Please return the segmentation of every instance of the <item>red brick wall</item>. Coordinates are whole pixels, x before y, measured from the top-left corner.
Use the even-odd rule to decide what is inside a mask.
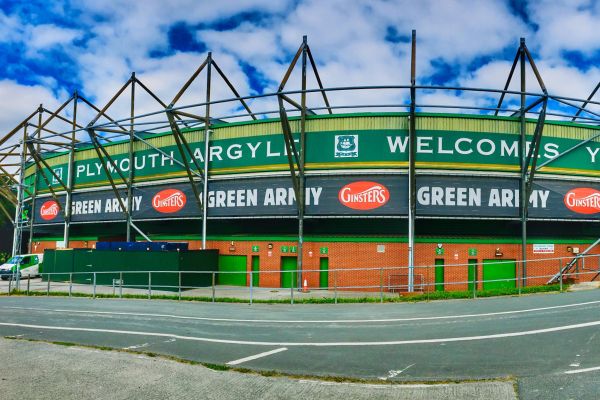
[[[361,286],[364,291],[378,291],[381,284],[387,286],[391,275],[400,276],[396,278],[406,283],[408,251],[407,243],[391,243],[383,241],[379,242],[305,242],[302,280],[306,280],[309,288],[319,288],[319,275],[320,257],[329,258],[329,285],[340,288]],[[441,239],[444,255],[436,255],[437,243],[417,243],[415,247],[415,282],[419,283],[420,279],[429,285],[425,290],[434,290],[435,276],[434,264],[436,259],[444,259],[444,270],[445,290],[468,290],[468,260],[475,259],[480,263],[485,259],[510,260],[521,260],[521,249],[519,244],[478,244],[446,243]],[[234,241],[229,241],[207,241],[207,248],[218,249],[222,255],[247,255],[247,271],[251,272],[253,255],[260,257],[260,275],[259,286],[264,287],[280,287],[281,256],[297,256],[296,253],[282,252],[282,246],[298,246],[296,241]],[[554,254],[534,254],[532,245],[527,245],[527,286],[545,284],[551,276],[559,271],[559,267],[572,258],[573,254],[567,251],[568,246],[584,249],[588,245],[575,243],[569,244],[556,244]],[[574,279],[581,281],[589,281],[594,275],[591,270],[600,268],[598,256],[586,259],[584,272],[589,272]],[[48,248],[55,248],[55,242],[34,242],[33,252],[39,253]],[[74,248],[94,247],[95,241],[71,241],[70,246]],[[191,250],[201,249],[201,243],[198,239],[189,241]],[[483,279],[483,267],[479,264],[477,275],[479,281]],[[477,248],[477,256],[469,256],[469,248]],[[320,254],[320,247],[328,247],[328,254]],[[498,258],[495,253],[498,247],[503,255]],[[378,245],[384,245],[384,252],[378,252]],[[547,259],[565,257],[561,265],[558,260]],[[259,252],[251,251],[254,245],[259,246]],[[517,264],[518,277],[522,267]],[[267,248],[269,243],[273,245],[272,249]],[[368,267],[372,270],[360,270]],[[482,283],[477,286],[482,289]]]

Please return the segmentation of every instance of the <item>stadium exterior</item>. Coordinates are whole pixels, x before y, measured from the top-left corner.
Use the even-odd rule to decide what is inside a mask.
[[[394,272],[411,292],[419,282],[453,290],[465,290],[474,279],[513,279],[514,285],[544,285],[562,268],[567,273],[581,254],[592,253],[600,235],[597,216],[600,211],[600,131],[596,113],[585,108],[597,102],[573,99],[550,95],[522,39],[504,89],[450,88],[415,85],[415,37],[413,33],[411,85],[324,89],[305,38],[275,94],[241,98],[210,55],[168,105],[157,98],[134,75],[102,110],[76,93],[55,113],[40,108],[13,131],[11,137],[22,133],[24,144],[2,150],[10,153],[2,162],[19,156],[19,167],[6,187],[17,187],[14,253],[61,247],[93,247],[97,241],[158,240],[190,242],[190,249],[219,249],[223,271],[255,271],[253,285],[272,287],[301,285],[305,279],[310,287],[330,287],[333,278],[327,270],[354,269],[334,277],[339,287],[372,287],[391,280],[387,269],[378,274],[356,268],[404,267],[403,273]],[[499,97],[497,108],[459,106],[454,113],[434,112],[442,106],[418,104],[418,92],[467,91]],[[331,105],[329,97],[367,91],[396,91],[410,97],[410,103]],[[203,70],[207,72],[206,102],[182,107],[176,103]],[[135,87],[155,97],[160,112],[135,115]],[[211,74],[219,74],[233,91],[234,98],[216,101],[210,98]],[[108,117],[109,108],[120,95],[131,93],[131,116],[116,120]],[[78,103],[97,110],[97,117],[85,126],[76,121]],[[249,105],[258,98],[273,100],[276,111],[251,112]],[[235,102],[241,106],[237,115],[213,115],[210,108]],[[296,65],[301,69],[301,89],[293,91],[284,88]],[[527,91],[525,86],[526,67],[531,69],[542,91]],[[521,91],[507,90],[518,66],[520,70]],[[569,257],[574,261],[559,265],[534,260],[551,257]],[[47,129],[50,120],[68,124],[63,132]],[[307,90],[307,73],[313,72],[319,88]],[[223,283],[245,285],[251,282],[244,276]],[[597,259],[589,260],[584,268],[593,271],[599,268]],[[278,271],[301,270],[289,280]],[[322,100],[319,106],[307,105],[309,98]],[[68,104],[74,106],[69,118],[63,115]],[[584,280],[596,279],[596,274],[579,276]],[[469,264],[472,268],[443,268]],[[432,274],[423,266],[437,266]],[[519,104],[503,108],[503,102]],[[10,189],[2,192],[10,199]]]

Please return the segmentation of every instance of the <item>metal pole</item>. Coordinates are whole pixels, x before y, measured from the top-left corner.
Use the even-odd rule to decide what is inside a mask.
[[[208,174],[210,151],[210,134],[212,131],[206,128],[204,138],[205,142],[204,157],[204,173],[203,178],[202,209],[203,215],[202,222],[202,249],[206,249],[207,224],[208,204]]]
[[[212,301],[214,304],[215,300],[215,272],[212,272]]]
[[[334,303],[337,304],[337,275],[338,269],[334,270]]]
[[[305,197],[305,182],[304,170],[306,142],[306,89],[307,51],[307,36],[303,36],[302,54],[301,61],[302,75],[301,82],[302,90],[301,95],[300,138],[299,145],[300,149],[298,170],[299,178],[297,206],[298,206],[298,238],[297,261],[298,274],[297,275],[297,284],[298,290],[302,290],[303,251],[304,229]]]
[[[73,118],[72,123],[71,146],[69,153],[69,159],[67,169],[67,182],[68,190],[66,191],[65,210],[64,209],[65,216],[63,240],[65,249],[70,247],[70,238],[71,202],[72,193],[74,181],[73,176],[73,172],[75,148],[77,124],[77,111],[78,95],[76,91],[73,97]]]
[[[12,274],[9,279],[8,288],[8,295],[10,295],[11,294],[12,284],[14,274]]]
[[[380,268],[380,302],[383,303],[383,268]]]
[[[69,297],[71,297],[72,293],[72,273],[70,273],[69,276],[70,280],[69,278]]]
[[[28,297],[30,293],[30,280],[31,276],[29,275],[28,274],[27,285],[27,291],[26,293]]]
[[[254,304],[253,303],[253,272],[251,269],[249,273],[250,275],[250,285],[249,283],[250,291],[250,305]]]
[[[135,166],[134,151],[134,128],[135,106],[135,82],[136,84],[135,72],[133,72],[131,76],[131,87],[130,110],[130,124],[128,148],[129,170],[128,179],[126,183],[127,189],[127,216],[126,237],[128,242],[132,240],[132,232],[131,228],[132,220],[133,190],[133,183]]]
[[[49,296],[50,290],[51,274],[48,274],[47,289],[47,296]]]
[[[290,287],[290,295],[291,293],[290,302],[292,304],[294,304],[294,286],[292,282],[292,285]]]
[[[123,279],[123,274],[124,273],[120,272],[119,279],[119,298],[122,298]]]
[[[519,153],[521,171],[520,196],[522,241],[521,246],[521,279],[518,280],[519,284],[519,295],[521,291],[521,286],[526,283],[524,279],[526,275],[527,243],[527,220],[526,205],[528,201],[526,193],[526,179],[527,165],[525,164],[526,154],[526,115],[525,111],[526,103],[526,81],[525,58],[525,38],[520,38],[520,73],[521,83],[520,106],[521,113],[520,118],[520,144]]]
[[[178,300],[181,300],[182,293],[181,282],[182,282],[181,275],[181,271],[179,271],[178,274]]]
[[[204,139],[205,143],[204,160],[204,165],[202,203],[202,210],[203,214],[202,223],[202,250],[206,249],[207,224],[208,204],[208,172],[210,153],[210,110],[211,88],[212,57],[212,53],[209,51],[207,58],[207,73],[206,96],[205,120]]]
[[[411,97],[409,121],[409,178],[409,207],[408,230],[408,292],[414,292],[414,257],[415,235],[416,192],[415,164],[416,152],[416,122],[415,124],[416,113],[416,31],[412,30],[412,37],[411,64],[411,87],[410,91]]]
[[[559,259],[559,274],[560,292],[564,291],[563,290],[563,285],[562,268],[562,259]]]
[[[474,265],[473,278],[473,298],[476,298],[477,296],[476,292],[477,294],[478,268],[478,263],[475,263]]]
[[[151,299],[151,272],[148,272],[148,299]]]
[[[35,162],[35,169],[33,183],[33,193],[31,197],[31,211],[32,215],[29,219],[29,231],[28,250],[30,253],[33,252],[32,246],[33,242],[33,221],[32,219],[35,214],[35,206],[37,194],[38,184],[37,186],[39,165]],[[40,104],[38,115],[38,126],[36,131],[34,134],[41,136],[42,117],[43,111],[43,106],[44,105]],[[38,153],[40,149],[39,142],[36,146]],[[24,178],[18,183],[20,184],[24,184]],[[23,168],[23,164],[21,167]]]
[[[93,275],[93,297],[95,300],[96,296],[96,272],[94,272]]]

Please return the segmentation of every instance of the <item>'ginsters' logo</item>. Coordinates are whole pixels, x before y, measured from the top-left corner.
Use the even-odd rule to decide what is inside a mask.
[[[186,202],[186,198],[185,194],[181,191],[176,189],[166,189],[159,192],[153,197],[152,201],[152,205],[155,210],[161,213],[174,213],[179,211],[185,206]]]
[[[43,203],[40,209],[40,214],[41,218],[47,221],[54,220],[52,219],[56,218],[59,212],[59,206],[57,202],[53,200],[51,200],[44,203]]]
[[[564,197],[564,204],[572,211],[579,214],[594,214],[600,212],[600,191],[590,188],[576,188],[569,191]]]
[[[378,208],[386,204],[390,197],[389,190],[383,185],[375,182],[365,181],[359,181],[348,184],[339,191],[338,196],[340,203],[349,208],[357,210],[369,210]]]

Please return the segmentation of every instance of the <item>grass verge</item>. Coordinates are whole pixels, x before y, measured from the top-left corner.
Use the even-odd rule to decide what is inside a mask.
[[[410,302],[474,298],[473,291],[441,291],[426,293],[414,294],[395,297],[384,297],[383,302],[387,303]],[[382,301],[379,295],[375,294],[371,297],[338,297],[337,300],[331,297],[294,298],[294,304],[323,304],[344,303],[378,303]],[[192,302],[212,302],[213,298],[206,296],[182,296],[180,300],[178,295],[153,294],[150,299],[171,300],[178,300]],[[477,297],[514,296],[519,294],[519,288],[503,288],[491,290],[479,290],[475,293]],[[520,294],[560,292],[560,285],[554,285],[534,286],[521,288]],[[32,291],[28,294],[24,291],[12,291],[10,295],[29,296],[69,297],[69,292],[55,292],[51,291],[48,295],[44,292]],[[290,299],[254,299],[252,303],[273,304],[290,304]],[[231,303],[249,303],[248,299],[228,297],[216,297],[214,302]],[[134,299],[148,299],[147,294],[123,294],[121,298]],[[92,297],[90,293],[72,292],[70,297]],[[96,294],[96,298],[119,298],[119,295],[107,294]],[[563,290],[567,289],[569,285],[563,285]],[[8,296],[8,293],[2,293],[0,296]]]

